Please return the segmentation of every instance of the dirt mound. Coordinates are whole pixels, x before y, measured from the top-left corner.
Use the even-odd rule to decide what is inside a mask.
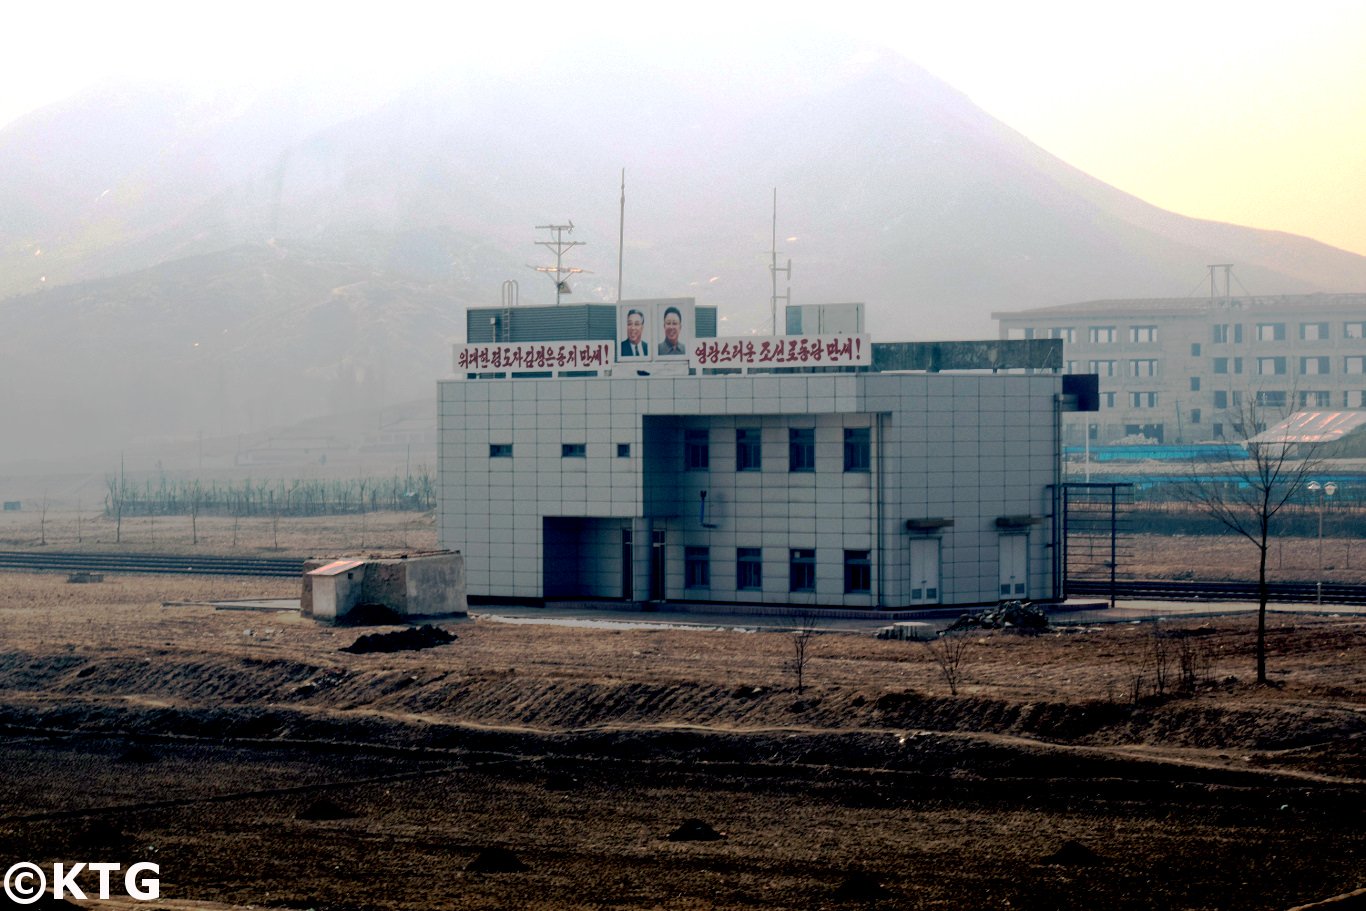
[[[132,744],[119,755],[119,762],[135,764],[145,764],[158,762],[159,756],[142,744]]]
[[[1089,848],[1075,840],[1068,840],[1053,853],[1042,859],[1041,863],[1053,865],[1091,865],[1104,863],[1104,859]]]
[[[466,866],[466,871],[481,873],[515,873],[528,871],[529,867],[525,864],[510,850],[500,847],[490,847],[481,851],[479,855]]]
[[[361,636],[352,645],[342,648],[341,651],[356,654],[390,653],[431,648],[447,644],[456,640],[456,635],[438,627],[427,625],[417,627],[409,627],[389,633],[374,633]]]
[[[296,819],[310,821],[332,821],[356,818],[358,814],[342,806],[327,798],[321,798],[314,801],[296,814]]]
[[[707,823],[701,820],[689,818],[682,823],[666,836],[666,840],[678,842],[697,841],[713,841],[723,839],[725,836],[717,831]]]
[[[889,897],[891,893],[871,874],[860,872],[855,872],[848,875],[834,893],[834,899],[842,901],[860,901],[875,900]]]

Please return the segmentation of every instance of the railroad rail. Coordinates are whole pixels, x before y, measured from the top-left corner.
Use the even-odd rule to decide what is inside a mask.
[[[175,554],[146,554],[21,552],[0,552],[0,570],[73,573],[77,572],[272,577],[298,578],[301,574],[303,558],[262,558]]]
[[[1125,600],[1221,601],[1255,602],[1259,599],[1256,582],[1213,582],[1154,580],[1117,580],[1113,586],[1115,598]],[[1269,601],[1275,603],[1297,603],[1366,604],[1366,585],[1350,584],[1302,582],[1275,582],[1268,585]],[[1109,580],[1092,580],[1070,579],[1065,583],[1068,596],[1110,596],[1112,589]]]

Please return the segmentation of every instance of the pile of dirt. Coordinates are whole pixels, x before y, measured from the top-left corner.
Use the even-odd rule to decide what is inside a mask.
[[[848,875],[834,893],[834,899],[842,901],[866,901],[882,899],[889,897],[891,893],[872,875],[861,872],[855,872]]]
[[[456,640],[456,635],[438,627],[427,625],[417,627],[409,627],[389,633],[376,633],[360,636],[352,645],[342,648],[341,651],[356,654],[391,653],[395,652],[426,649],[447,644]]]
[[[466,872],[487,873],[515,873],[528,871],[529,867],[525,864],[511,851],[502,847],[490,847],[481,851],[479,855],[466,866]]]
[[[356,818],[358,814],[342,806],[327,798],[321,798],[314,801],[296,814],[296,819],[308,821],[332,821]]]
[[[694,818],[684,819],[681,824],[666,836],[666,840],[678,842],[699,841],[711,841],[720,840],[725,837],[706,822]]]
[[[1041,860],[1043,864],[1072,866],[1085,865],[1092,865],[1104,863],[1104,859],[1089,848],[1075,840],[1067,840],[1055,851]]]

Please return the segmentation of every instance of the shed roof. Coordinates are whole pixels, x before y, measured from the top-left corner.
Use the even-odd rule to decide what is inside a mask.
[[[365,561],[357,560],[338,560],[308,572],[307,575],[312,576],[333,576],[353,570],[363,565]]]
[[[1340,440],[1366,425],[1366,410],[1348,410],[1328,411],[1298,411],[1248,441],[1252,443],[1325,443]]]

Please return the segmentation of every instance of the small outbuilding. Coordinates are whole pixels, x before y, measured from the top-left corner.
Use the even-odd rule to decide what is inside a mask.
[[[301,602],[302,614],[327,623],[340,623],[353,609],[362,604],[380,605],[401,618],[421,618],[463,616],[467,614],[467,604],[463,557],[457,550],[424,553],[314,561],[305,564]]]

